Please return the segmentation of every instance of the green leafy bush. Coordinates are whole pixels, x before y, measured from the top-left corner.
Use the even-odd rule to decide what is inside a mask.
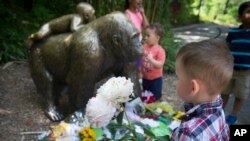
[[[2,41],[0,44],[0,63],[2,62],[6,62],[10,60],[12,60],[23,59],[27,57],[26,51],[23,47],[24,41],[28,33],[26,29],[27,25],[27,22],[21,19],[20,17],[26,17],[26,16],[22,10],[23,9],[18,9],[20,13],[15,13],[10,9],[9,8],[4,6],[2,2],[0,5],[0,9],[1,9],[0,15],[4,15],[0,22],[2,30],[2,32],[0,32],[0,40]]]
[[[166,36],[163,40],[162,43],[164,48],[166,52],[167,57],[164,65],[164,70],[171,73],[175,72],[175,56],[177,52],[180,47],[180,44],[175,42],[174,41],[174,37],[173,33],[169,32],[168,32]]]

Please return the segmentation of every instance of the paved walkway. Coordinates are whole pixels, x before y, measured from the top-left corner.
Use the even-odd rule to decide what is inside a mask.
[[[176,28],[172,29],[173,32],[176,38],[176,41],[182,43],[180,44],[185,44],[191,42],[195,42],[211,38],[214,38],[218,36],[218,34],[221,36],[217,37],[224,40],[227,34],[228,28],[229,27],[220,25],[212,24],[193,24],[193,25]]]
[[[220,36],[217,38],[224,39],[225,39],[226,35],[227,35],[228,27],[214,24],[194,24],[194,25],[177,28],[172,29],[173,32],[175,36],[177,42],[179,42],[183,45],[190,42],[195,42],[207,39],[216,37],[219,33],[220,32],[221,32]],[[250,124],[250,108],[249,110],[250,104],[250,95],[247,100],[245,102],[238,116],[238,124]],[[230,112],[233,106],[234,96],[230,96],[230,97],[229,101],[225,110],[226,115],[228,115]]]

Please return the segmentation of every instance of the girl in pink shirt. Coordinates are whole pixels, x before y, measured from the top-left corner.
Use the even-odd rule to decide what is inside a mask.
[[[150,25],[146,27],[145,41],[144,48],[144,54],[142,58],[142,63],[141,70],[143,79],[142,83],[143,87],[143,90],[151,91],[154,95],[155,96],[155,100],[159,100],[161,98],[162,94],[162,86],[163,66],[165,62],[166,55],[165,54],[165,50],[159,44],[160,39],[162,38],[164,34],[164,30],[162,26],[160,24],[156,23],[154,24],[150,24]]]
[[[141,33],[143,28],[144,28],[148,25],[148,21],[145,15],[144,10],[142,4],[142,0],[126,0],[125,5],[125,13],[129,18],[134,25],[137,29],[140,35],[140,40],[142,40],[142,35]]]

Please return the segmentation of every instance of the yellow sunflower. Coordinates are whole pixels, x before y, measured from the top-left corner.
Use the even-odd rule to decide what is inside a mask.
[[[79,132],[79,133],[81,140],[82,141],[95,141],[96,139],[96,135],[93,129],[89,128],[84,128],[84,129]]]

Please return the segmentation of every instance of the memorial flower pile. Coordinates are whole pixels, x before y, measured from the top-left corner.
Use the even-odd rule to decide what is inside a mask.
[[[46,141],[84,141],[107,140],[167,140],[171,132],[165,123],[169,123],[169,121],[165,120],[166,118],[161,117],[162,123],[154,119],[145,117],[138,115],[140,113],[145,113],[145,111],[143,103],[138,104],[139,98],[135,100],[130,101],[133,95],[133,84],[130,79],[126,79],[125,77],[112,77],[104,84],[97,90],[96,96],[91,98],[88,102],[84,111],[77,111],[67,120],[62,122],[56,126],[52,126],[51,130],[39,136],[39,140]],[[162,111],[167,110],[173,112],[168,106],[167,108]],[[164,107],[162,103],[160,108]],[[149,106],[150,107],[152,111],[152,106]],[[133,112],[136,110],[138,112]],[[160,117],[158,114],[157,117]]]

